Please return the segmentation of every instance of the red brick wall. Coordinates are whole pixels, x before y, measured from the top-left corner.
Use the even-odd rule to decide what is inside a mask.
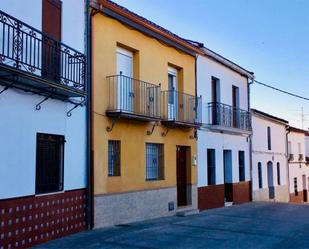
[[[295,193],[291,193],[290,196],[290,202],[295,203],[303,203],[303,191],[299,191],[297,196],[296,197]]]
[[[222,207],[224,206],[224,185],[222,184],[220,185],[212,185],[198,188],[198,209],[201,210]]]
[[[251,181],[246,181],[248,182],[229,183],[225,184],[227,199],[227,201],[234,202],[234,204],[238,204],[248,202],[252,201],[251,200]]]
[[[86,228],[86,217],[85,213],[86,205],[86,193],[85,188],[81,190],[75,190],[57,194],[38,196],[32,196],[12,199],[0,200],[0,249],[13,248],[25,248],[67,235],[85,230]]]

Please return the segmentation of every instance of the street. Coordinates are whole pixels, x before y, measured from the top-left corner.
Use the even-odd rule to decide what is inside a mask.
[[[208,210],[195,215],[184,217],[179,217],[175,216],[113,227],[84,232],[46,243],[38,246],[37,248],[268,248],[309,248],[309,206],[304,205],[269,203],[261,203],[251,203],[223,208]]]

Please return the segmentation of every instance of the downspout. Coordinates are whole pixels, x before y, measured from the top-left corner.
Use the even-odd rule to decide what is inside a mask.
[[[253,150],[252,149],[252,138],[253,134],[252,125],[251,108],[250,101],[251,101],[250,92],[250,85],[253,84],[254,80],[254,75],[249,83],[248,81],[248,111],[250,114],[250,118],[251,134],[249,136],[249,155],[250,173],[250,177],[251,181],[250,186],[250,201],[252,201],[253,191],[253,175],[252,170],[253,166],[252,157]],[[247,80],[249,81],[249,79]]]
[[[91,115],[92,117],[91,104],[91,98],[92,100],[91,91],[91,28],[90,5],[90,0],[85,0],[85,10],[86,32],[86,91],[87,95],[86,108],[86,156],[87,180],[86,207],[86,225],[88,230],[92,229],[93,225],[92,219],[93,213],[93,203],[92,198],[93,200],[92,189],[92,162],[91,152],[92,136],[91,138],[92,130],[92,122]]]
[[[286,157],[287,173],[287,180],[288,190],[289,202],[291,202],[290,191],[290,181],[289,166],[289,160],[288,145],[288,136],[290,133],[290,128],[288,124],[286,127]]]

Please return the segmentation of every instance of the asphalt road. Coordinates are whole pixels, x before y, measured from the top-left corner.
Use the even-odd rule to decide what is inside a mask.
[[[249,203],[246,204],[205,211],[197,215],[182,217],[175,216],[166,218],[162,218],[104,229],[100,229],[84,232],[46,243],[39,246],[36,248],[146,248],[246,248],[309,248],[309,205],[282,204],[270,203]]]

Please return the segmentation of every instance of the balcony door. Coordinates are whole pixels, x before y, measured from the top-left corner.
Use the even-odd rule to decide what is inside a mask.
[[[131,112],[133,111],[133,101],[134,99],[133,84],[132,80],[133,76],[133,54],[131,51],[118,47],[117,48],[116,56],[117,62],[117,76],[118,74],[117,81],[117,102],[118,110],[122,111]]]
[[[219,125],[220,123],[220,85],[220,81],[218,78],[212,77],[211,80],[211,96],[212,108],[211,112],[212,118],[212,124],[215,125]]]
[[[240,120],[239,103],[239,88],[235,86],[232,86],[232,97],[233,115],[233,127],[238,128],[239,128],[240,124]]]
[[[171,120],[175,120],[177,116],[178,111],[177,104],[178,101],[176,92],[177,90],[178,80],[177,69],[170,67],[168,69],[168,119]]]

